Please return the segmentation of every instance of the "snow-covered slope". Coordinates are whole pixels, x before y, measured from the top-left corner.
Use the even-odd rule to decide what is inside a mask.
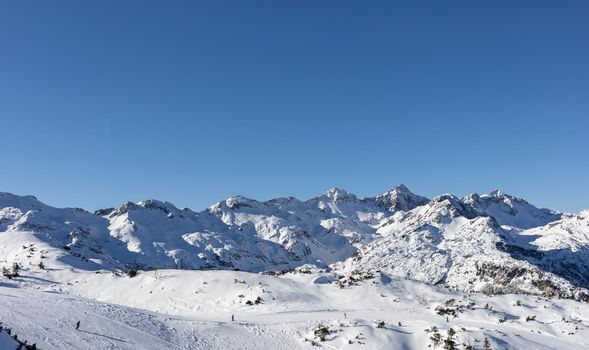
[[[123,204],[119,209],[103,209],[93,214],[81,209],[56,209],[40,202],[34,197],[0,193],[0,238],[5,262],[22,261],[31,253],[14,245],[16,236],[34,239],[61,253],[60,260],[85,269],[143,269],[166,268],[193,269],[236,269],[253,272],[286,270],[309,264],[344,272],[384,270],[394,275],[452,287],[464,291],[481,291],[493,293],[518,292],[585,298],[589,280],[587,248],[587,214],[564,215],[545,209],[539,209],[523,200],[497,191],[482,195],[474,194],[461,198],[451,195],[442,195],[431,200],[414,194],[401,184],[377,197],[360,198],[337,187],[304,202],[292,197],[275,199],[263,202],[238,196],[219,202],[201,212],[177,208],[171,203],[154,200]]]
[[[140,267],[160,268],[164,267],[197,269],[204,268],[236,268],[253,271],[261,271],[274,267],[278,269],[292,267],[290,260],[294,258],[281,246],[256,235],[252,228],[245,225],[229,225],[207,212],[196,213],[188,209],[181,210],[166,202],[150,200],[137,203],[128,203],[104,217],[110,222],[109,229],[110,235],[124,242],[128,251],[136,253],[138,257],[128,263]]]
[[[236,268],[249,271],[280,270],[293,268],[308,263],[323,267],[351,256],[360,244],[374,240],[376,229],[395,209],[389,202],[400,203],[407,208],[423,202],[423,198],[412,194],[403,186],[404,191],[397,193],[395,188],[388,193],[388,201],[372,198],[361,199],[340,189],[332,189],[313,199],[303,202],[295,198],[280,198],[262,202],[240,196],[228,198],[199,213],[186,209],[179,210],[170,203],[153,200],[136,203],[127,203],[117,210],[103,211],[110,224],[109,229],[110,235],[125,243],[128,250],[141,255],[134,262],[143,267],[213,268]]]
[[[170,203],[150,199],[92,213],[77,208],[52,208],[31,197],[0,193],[0,267],[6,268],[0,278],[0,320],[22,339],[37,343],[41,349],[138,349],[290,349],[311,348],[422,349],[439,345],[436,334],[451,340],[465,348],[481,348],[486,338],[492,349],[586,349],[589,324],[587,303],[524,294],[571,298],[588,302],[589,270],[589,211],[561,215],[499,192],[462,198],[445,194],[429,200],[412,193],[401,185],[380,196],[363,198],[335,188],[304,202],[294,198],[280,198],[263,202],[238,196],[222,201],[201,212],[177,208]],[[0,350],[21,345],[0,329]]]
[[[6,260],[11,257],[16,258],[24,254],[29,255],[26,251],[17,247],[8,249],[14,241],[20,241],[23,232],[33,234],[36,240],[47,243],[51,247],[62,251],[60,258],[68,261],[73,264],[92,262],[97,267],[110,267],[121,265],[118,260],[129,254],[127,250],[121,247],[121,242],[109,235],[108,226],[108,221],[101,217],[78,208],[55,208],[42,203],[32,196],[18,196],[7,193],[0,193],[0,239],[3,243],[0,247],[3,254],[0,258]]]
[[[94,214],[78,209],[58,209],[45,205],[32,196],[21,197],[6,193],[0,194],[0,231],[13,232],[31,232],[55,247],[64,249],[66,253],[107,266],[147,268],[216,268],[255,271],[290,269],[308,263],[323,267],[351,256],[360,244],[374,239],[377,226],[398,208],[411,208],[425,202],[425,198],[412,194],[405,186],[399,186],[376,198],[359,199],[354,195],[335,188],[306,202],[291,198],[282,198],[261,202],[240,196],[229,198],[199,213],[186,209],[178,209],[171,203],[154,200],[148,200],[137,203],[127,202],[118,209],[97,210]]]
[[[492,349],[581,349],[589,347],[589,305],[571,300],[553,300],[523,295],[489,296],[456,292],[417,282],[394,278],[381,274],[358,276],[344,284],[330,273],[288,273],[280,277],[233,271],[202,271],[168,270],[141,272],[132,278],[105,271],[94,272],[63,270],[51,265],[46,271],[28,267],[21,275],[0,287],[0,317],[20,338],[37,343],[40,349],[209,349],[213,350],[286,349],[415,349],[442,348],[436,341],[438,333],[443,343],[451,328],[455,333],[450,338],[459,349],[470,345],[480,350],[486,338]]]
[[[427,204],[429,201],[429,199],[424,197],[413,194],[406,186],[401,184],[395,187],[383,194],[375,198],[375,201],[381,204],[391,212],[401,211],[407,211],[420,206]]]
[[[497,197],[514,198],[495,192],[490,195],[480,196],[472,195],[463,201],[453,195],[443,195],[435,198],[427,204],[406,212],[397,213],[377,231],[382,237],[366,245],[353,257],[335,265],[336,270],[348,272],[353,271],[385,271],[394,275],[447,286],[458,290],[492,293],[529,293],[589,300],[589,271],[587,267],[589,263],[587,227],[589,223],[585,214],[569,216],[543,227],[523,231],[509,226],[500,226],[498,219],[507,222],[504,215],[491,216],[496,213],[505,213],[493,201],[483,207],[478,200],[473,207],[471,199]],[[523,227],[529,226],[525,218],[533,217],[530,222],[541,220],[539,215],[529,215],[536,210],[518,199],[518,211],[509,215],[509,224],[514,225],[523,220]]]
[[[482,195],[472,194],[463,198],[462,201],[466,204],[492,217],[501,225],[506,225],[519,228],[530,228],[545,225],[549,223],[560,219],[561,214],[548,209],[540,209],[530,204],[524,200],[504,193],[499,190],[495,190],[490,193]]]
[[[537,252],[536,264],[541,265],[543,269],[550,271],[569,280],[578,285],[589,286],[589,210],[584,210],[577,214],[564,214],[561,219],[543,226],[522,231],[516,236],[519,241],[519,246],[525,246],[528,250]]]

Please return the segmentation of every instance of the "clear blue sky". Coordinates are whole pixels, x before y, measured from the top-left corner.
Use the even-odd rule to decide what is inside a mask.
[[[541,206],[573,212],[589,205],[589,1],[212,1],[0,1],[0,191],[35,195],[49,204],[94,209],[147,198],[158,198],[199,210],[228,196],[240,194],[259,199],[291,195],[305,200],[335,185],[362,196],[379,194],[401,182],[417,193],[430,196],[448,192],[460,195],[499,188]]]

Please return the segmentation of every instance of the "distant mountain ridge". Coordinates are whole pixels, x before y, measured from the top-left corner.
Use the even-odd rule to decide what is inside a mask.
[[[64,260],[78,259],[85,268],[126,268],[237,269],[255,272],[286,270],[309,264],[343,273],[380,270],[399,276],[447,286],[464,291],[480,291],[492,293],[522,292],[566,297],[585,298],[589,284],[589,216],[584,212],[566,215],[547,209],[540,209],[519,198],[496,191],[483,195],[473,194],[461,198],[448,194],[429,199],[415,194],[402,184],[379,196],[362,198],[338,188],[333,188],[318,196],[305,201],[290,197],[261,201],[238,196],[221,201],[200,212],[176,208],[172,203],[155,200],[125,203],[120,207],[97,210],[94,214],[74,207],[59,209],[45,205],[34,197],[0,193],[0,243],[10,246],[10,238],[26,234],[55,249],[63,250]],[[14,250],[8,257],[20,260],[22,254]]]

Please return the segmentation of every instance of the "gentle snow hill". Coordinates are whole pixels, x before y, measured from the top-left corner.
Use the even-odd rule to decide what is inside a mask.
[[[425,349],[433,345],[432,338],[437,331],[444,340],[451,327],[456,333],[453,338],[457,345],[465,344],[480,348],[484,339],[488,339],[493,349],[581,349],[589,346],[589,305],[571,300],[553,300],[523,295],[489,296],[456,292],[423,283],[391,277],[383,274],[367,275],[357,274],[341,280],[329,273],[301,271],[274,276],[232,271],[209,271],[163,270],[143,272],[132,278],[105,270],[99,273],[48,265],[45,271],[30,265],[22,269],[20,277],[0,282],[0,317],[21,338],[37,343],[40,349],[308,349],[319,347],[329,349]],[[317,331],[324,327],[328,329],[323,341]],[[314,283],[324,277],[332,283]],[[81,324],[78,331],[74,326],[79,320]]]

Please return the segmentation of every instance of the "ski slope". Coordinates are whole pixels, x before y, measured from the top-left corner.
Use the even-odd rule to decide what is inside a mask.
[[[455,292],[418,282],[392,278],[382,274],[341,287],[330,273],[289,273],[280,277],[233,271],[191,271],[169,270],[141,272],[133,278],[104,271],[100,273],[68,270],[39,273],[23,272],[23,276],[0,284],[0,319],[22,338],[42,349],[309,349],[315,345],[328,349],[422,349],[431,344],[431,333],[424,330],[436,326],[444,339],[449,328],[456,330],[456,342],[480,347],[486,336],[495,349],[577,349],[589,347],[589,305],[571,300],[551,300],[533,296],[509,295],[488,297],[484,295]],[[444,307],[453,298],[458,317],[437,315],[436,306]],[[321,342],[312,332],[321,325],[327,326],[331,333]],[[249,306],[246,300],[254,300],[258,295],[262,298],[261,304]],[[80,330],[75,330],[76,321],[81,321]],[[376,327],[379,321],[384,321],[384,328]],[[535,320],[526,321],[527,316],[535,316]]]

